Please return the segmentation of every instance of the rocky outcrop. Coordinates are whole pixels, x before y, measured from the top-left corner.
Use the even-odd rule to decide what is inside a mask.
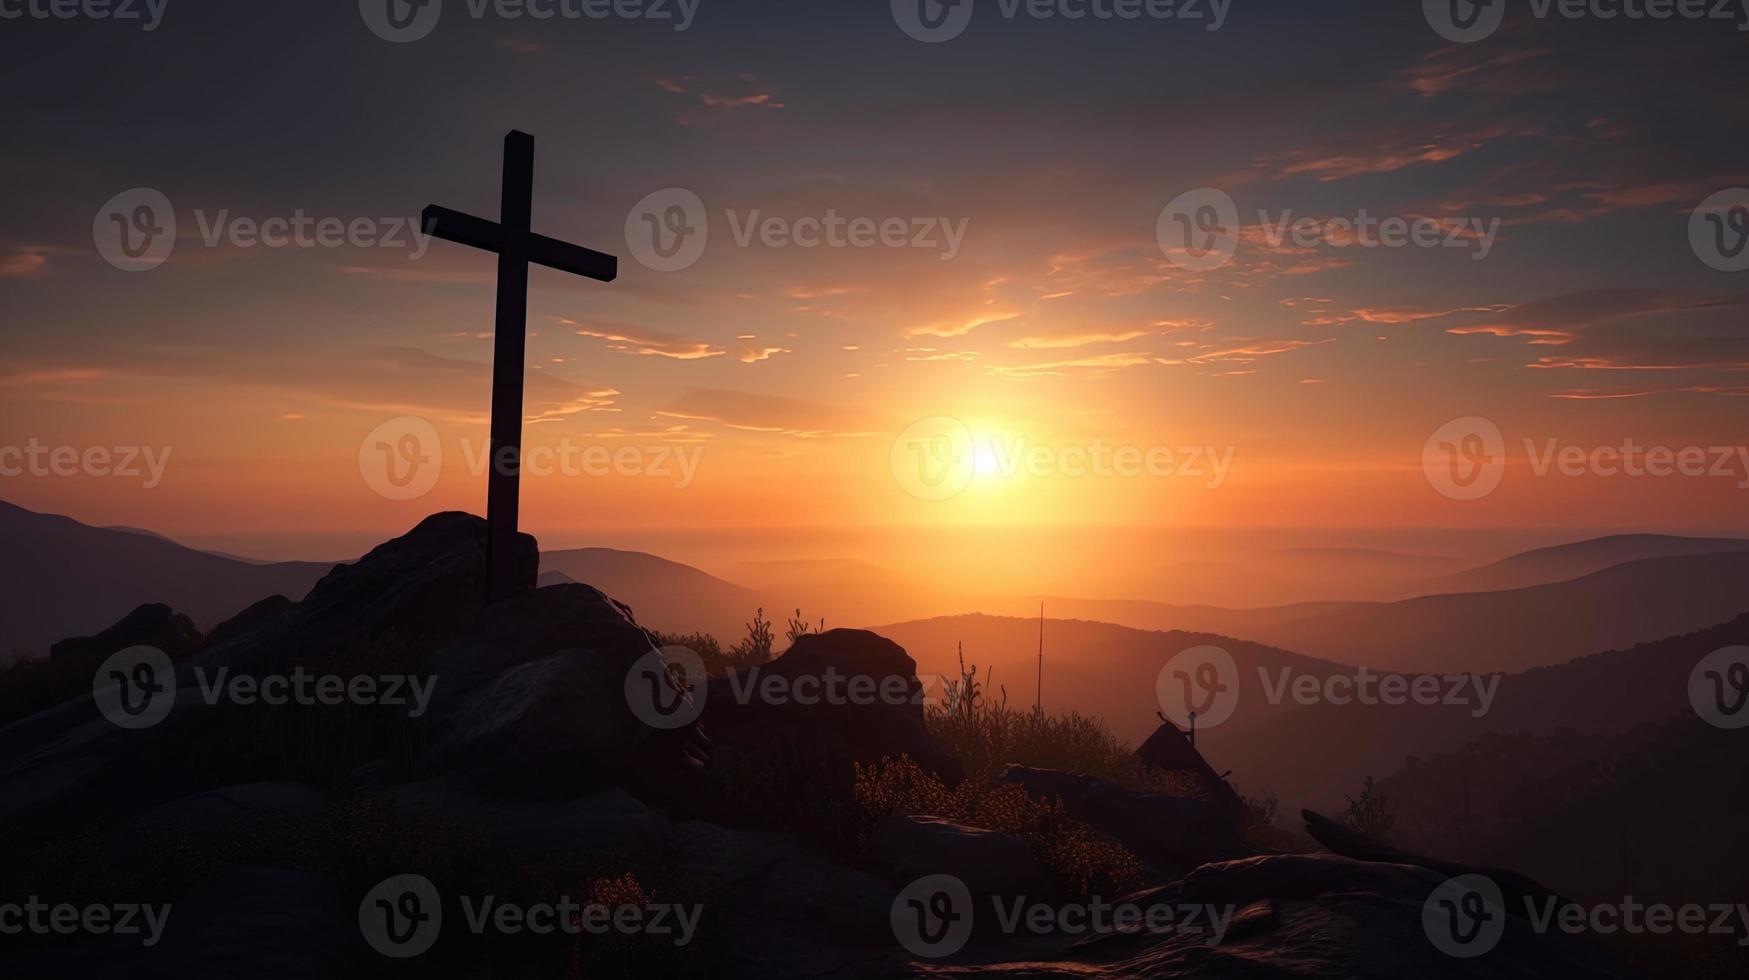
[[[1242,819],[1246,808],[1243,800],[1222,775],[1214,770],[1186,735],[1163,714],[1157,714],[1162,724],[1136,751],[1136,757],[1146,765],[1160,772],[1181,774],[1191,780],[1205,796],[1215,801],[1237,819]]]
[[[722,752],[728,767],[747,757],[774,756],[794,745],[834,758],[847,767],[852,762],[869,764],[905,755],[952,785],[964,777],[956,761],[928,732],[924,722],[922,686],[916,675],[916,663],[898,644],[865,630],[836,629],[798,638],[789,650],[774,660],[727,677],[712,679],[705,692],[700,725]]]
[[[172,660],[178,659],[198,648],[204,639],[192,620],[160,602],[138,606],[112,626],[93,636],[68,638],[53,644],[49,657],[57,659],[83,659],[98,661],[120,650],[135,646],[152,646],[169,655]]]
[[[210,644],[194,658],[196,663],[230,666],[234,671],[282,670],[299,664],[343,671],[365,662],[385,663],[408,651],[437,647],[475,625],[483,614],[486,524],[480,517],[458,512],[445,512],[430,516],[404,535],[378,546],[356,562],[334,566],[296,606],[273,618],[257,612],[264,621],[259,628],[236,635],[229,642]],[[519,534],[516,547],[520,589],[533,590],[538,568],[538,545],[532,536]],[[389,662],[388,666],[405,668],[407,664]]]
[[[208,634],[207,643],[222,644],[253,633],[276,621],[296,608],[298,604],[286,596],[277,594],[256,602],[216,627]]]
[[[473,627],[440,650],[427,664],[435,685],[431,747],[419,762],[422,772],[466,772],[504,792],[526,797],[552,797],[591,792],[613,782],[627,783],[673,803],[695,799],[705,787],[705,747],[695,730],[658,731],[634,716],[626,695],[626,679],[635,662],[656,650],[654,637],[633,621],[628,610],[588,585],[562,583],[492,605]]]
[[[1034,798],[1061,798],[1068,815],[1121,844],[1149,865],[1157,877],[1178,875],[1206,862],[1230,859],[1252,853],[1238,839],[1236,826],[1222,806],[1200,799],[1130,791],[1106,781],[1080,774],[1010,765],[999,776],[998,781],[1020,785]]]

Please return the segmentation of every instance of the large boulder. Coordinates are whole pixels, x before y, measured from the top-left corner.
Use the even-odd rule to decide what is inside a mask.
[[[731,676],[711,679],[706,690],[700,723],[729,763],[762,756],[780,758],[796,745],[837,759],[847,771],[851,762],[866,764],[906,756],[952,785],[964,777],[958,763],[929,733],[924,722],[923,691],[913,659],[896,643],[866,630],[838,629],[800,636],[784,655]]]
[[[196,649],[202,643],[203,637],[190,618],[161,603],[151,603],[137,607],[112,626],[93,636],[68,638],[53,644],[50,650],[50,658],[100,660],[120,650],[135,646],[151,646],[163,651],[174,660],[182,657]]]
[[[439,651],[427,664],[435,683],[431,745],[419,764],[426,773],[459,772],[471,774],[498,792],[527,797],[561,797],[594,791],[610,783],[623,783],[673,802],[689,802],[704,790],[704,743],[690,727],[665,732],[649,727],[634,714],[626,695],[627,676],[636,662],[655,651],[655,637],[634,622],[628,610],[590,586],[572,583],[548,587],[492,605],[472,628]]]
[[[79,819],[120,818],[155,805],[220,785],[281,778],[285,754],[301,748],[263,740],[263,726],[297,713],[288,710],[204,704],[195,672],[227,669],[232,677],[289,672],[297,667],[343,676],[420,673],[429,653],[474,626],[483,616],[486,521],[464,513],[437,513],[405,534],[381,545],[355,563],[337,566],[295,605],[271,599],[244,613],[245,623],[217,630],[225,636],[176,661],[176,707],[156,726],[136,731],[122,731],[102,716],[88,693],[0,730],[0,818],[31,811],[31,819],[54,823],[69,815]],[[516,548],[524,586],[533,587],[539,549],[533,537],[521,535]],[[164,621],[159,612],[139,621]]]
[[[1206,862],[1232,859],[1252,853],[1239,840],[1234,822],[1222,806],[1206,800],[1127,790],[1108,781],[1068,772],[1009,765],[998,775],[998,782],[1020,785],[1034,798],[1061,798],[1068,816],[1117,841],[1148,864],[1159,876],[1175,876]]]

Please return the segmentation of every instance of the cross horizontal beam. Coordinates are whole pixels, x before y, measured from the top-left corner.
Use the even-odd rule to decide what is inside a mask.
[[[604,282],[612,282],[617,276],[617,257],[531,232],[524,236],[524,256],[529,262]],[[504,241],[503,228],[497,223],[432,204],[422,212],[422,224],[426,233],[441,239],[491,252],[502,252]]]

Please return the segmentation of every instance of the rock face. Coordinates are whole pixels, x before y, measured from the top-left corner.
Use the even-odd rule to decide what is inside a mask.
[[[624,689],[632,664],[655,649],[654,637],[633,621],[628,610],[588,585],[561,583],[492,605],[472,628],[439,651],[428,664],[435,681],[433,743],[419,764],[425,772],[462,771],[519,796],[550,797],[593,791],[613,781],[685,799],[699,792],[704,780],[702,742],[691,729],[665,733],[648,727],[632,713]]]
[[[202,643],[202,635],[190,618],[175,612],[166,604],[154,603],[137,607],[112,626],[93,636],[63,639],[50,648],[50,658],[99,660],[125,648],[141,645],[156,647],[175,660],[191,652]]]
[[[865,630],[836,629],[800,637],[787,652],[770,662],[709,683],[700,723],[713,742],[732,756],[759,756],[783,745],[801,745],[848,762],[871,763],[905,754],[952,785],[964,777],[956,761],[929,735],[924,722],[922,686],[916,675],[916,663],[898,644]]]
[[[483,613],[486,524],[483,519],[457,511],[431,515],[404,535],[378,546],[355,563],[337,565],[312,588],[304,599],[274,617],[257,610],[245,611],[263,620],[253,631],[226,630],[234,635],[228,642],[211,644],[196,656],[195,663],[231,666],[235,671],[284,669],[292,664],[352,666],[362,659],[381,655],[384,650],[443,643],[474,625]],[[531,591],[538,573],[538,546],[533,536],[518,535],[517,557],[520,587]]]
[[[207,643],[220,644],[252,633],[267,626],[296,608],[297,603],[283,595],[273,595],[255,603],[214,628],[207,636]]]
[[[936,817],[895,814],[886,819],[874,832],[871,858],[889,882],[900,888],[929,874],[949,874],[963,881],[974,896],[1026,896],[1036,900],[1048,896],[1051,889],[1047,870],[1024,841],[1011,835],[958,824]]]
[[[1061,797],[1070,817],[1119,842],[1161,875],[1176,876],[1209,861],[1225,860],[1251,853],[1238,839],[1236,828],[1222,806],[1203,800],[1166,795],[1133,792],[1106,781],[1072,773],[1010,765],[998,776],[998,780],[1023,786],[1031,797]]]

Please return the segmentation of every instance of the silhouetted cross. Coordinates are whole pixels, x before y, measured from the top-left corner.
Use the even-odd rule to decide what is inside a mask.
[[[534,137],[514,130],[505,137],[501,214],[498,224],[435,205],[425,208],[421,220],[428,235],[498,254],[498,267],[491,416],[489,441],[487,581],[486,600],[489,604],[513,594],[517,575],[514,552],[519,516],[519,485],[526,328],[528,263],[534,263],[608,283],[617,277],[617,257],[531,233]]]

